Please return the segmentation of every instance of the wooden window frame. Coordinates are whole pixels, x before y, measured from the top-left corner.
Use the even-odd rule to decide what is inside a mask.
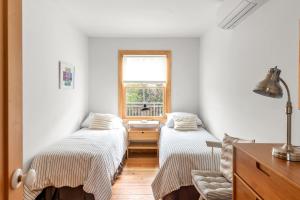
[[[118,103],[119,115],[122,119],[127,120],[156,120],[165,121],[166,115],[165,117],[165,113],[167,113],[171,111],[171,65],[172,61],[171,52],[170,50],[119,50],[118,55],[118,95],[119,93]],[[126,116],[125,105],[126,98],[125,95],[125,88],[123,82],[123,57],[127,55],[163,55],[167,56],[167,77],[166,84],[164,94],[164,116]]]

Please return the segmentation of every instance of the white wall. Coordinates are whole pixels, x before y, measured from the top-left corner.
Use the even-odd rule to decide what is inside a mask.
[[[141,39],[103,38],[89,38],[89,45],[89,110],[93,111],[118,114],[118,49],[129,50],[172,50],[172,111],[178,111],[197,112],[198,104],[198,86],[197,81],[198,77],[199,55],[199,39],[190,38],[190,39],[181,38],[155,39]]]
[[[297,80],[298,82],[297,72],[299,56],[299,35],[300,1],[292,0],[271,0],[258,10],[235,29],[231,31],[221,30],[216,27],[210,31],[201,39],[200,43],[199,98],[199,113],[209,129],[218,137],[222,137],[224,132],[234,135],[247,138],[255,138],[259,142],[284,142],[286,139],[286,125],[285,110],[286,96],[282,99],[274,99],[261,96],[253,93],[252,90],[258,82],[264,78],[269,68],[275,65],[282,69],[282,76],[290,86],[294,108],[298,101]],[[293,120],[293,143],[300,146],[300,113],[295,107]]]
[[[24,164],[26,168],[33,156],[49,145],[60,139],[78,128],[80,122],[87,111],[88,105],[88,42],[87,38],[71,26],[66,18],[63,10],[56,8],[56,5],[48,1],[30,0],[23,0],[23,77],[24,129],[23,138]],[[75,85],[75,90],[58,90],[59,77],[58,62],[61,60],[74,64],[76,66]]]

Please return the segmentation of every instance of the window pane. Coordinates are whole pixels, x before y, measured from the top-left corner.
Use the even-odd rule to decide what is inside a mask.
[[[145,90],[145,100],[146,102],[150,102],[163,103],[163,92],[162,88],[150,88]]]
[[[126,89],[126,96],[127,102],[134,103],[142,103],[143,101],[143,91],[139,88],[130,87]]]
[[[165,82],[166,80],[167,58],[165,55],[149,55],[143,56],[133,55],[123,56],[123,81],[126,82]]]
[[[164,87],[160,84],[154,85],[156,84],[128,84],[125,86],[126,94],[126,112],[127,116],[163,116],[164,111],[163,107]],[[143,108],[147,108],[145,109],[143,111]]]

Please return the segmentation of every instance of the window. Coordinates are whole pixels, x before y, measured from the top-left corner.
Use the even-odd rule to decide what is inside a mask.
[[[144,119],[162,119],[167,111],[168,113],[170,109],[170,82],[171,84],[170,75],[171,55],[170,51],[147,51],[123,50],[119,52],[119,110],[121,118],[129,119],[133,118]]]

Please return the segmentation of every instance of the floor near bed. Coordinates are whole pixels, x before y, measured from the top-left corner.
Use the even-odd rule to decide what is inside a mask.
[[[156,174],[158,171],[158,158],[129,158],[126,162],[125,166],[121,175],[113,186],[113,193],[112,200],[154,200],[152,193],[151,184],[154,179]]]

